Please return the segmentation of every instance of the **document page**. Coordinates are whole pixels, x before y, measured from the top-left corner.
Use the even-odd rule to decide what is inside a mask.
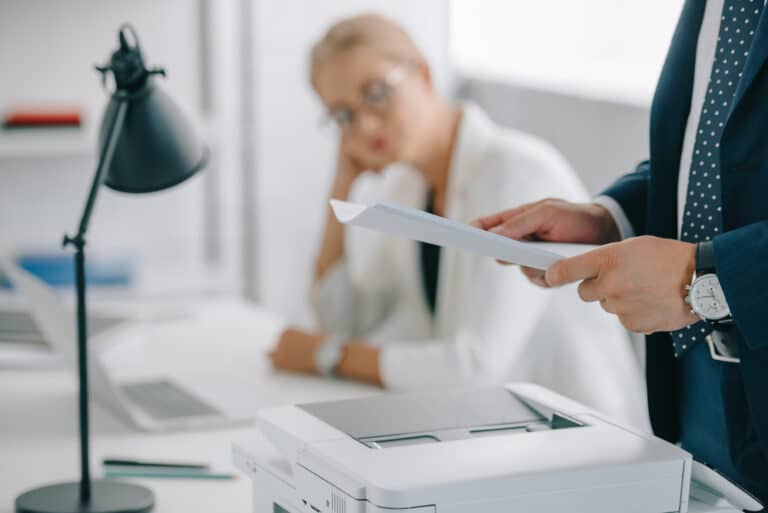
[[[377,203],[370,206],[331,199],[331,205],[337,219],[343,224],[365,228],[388,234],[499,259],[514,264],[545,270],[558,260],[590,251],[597,247],[591,245],[517,241],[416,209],[387,203]]]

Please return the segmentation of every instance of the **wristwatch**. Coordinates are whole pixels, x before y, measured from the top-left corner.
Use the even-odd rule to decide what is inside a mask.
[[[684,301],[690,307],[692,312],[708,323],[719,326],[733,324],[731,312],[719,280],[715,272],[713,241],[697,243],[696,254],[695,271],[691,283],[686,286],[687,294]]]
[[[729,306],[719,280],[715,272],[713,241],[697,243],[695,269],[691,284],[686,286],[687,294],[684,301],[691,307],[691,311],[714,328],[705,338],[709,347],[710,355],[716,361],[735,364],[740,363],[740,335],[735,327]]]
[[[327,377],[336,377],[335,371],[340,363],[343,356],[344,348],[347,338],[346,336],[338,335],[329,335],[316,350],[314,354],[315,367],[320,375]]]

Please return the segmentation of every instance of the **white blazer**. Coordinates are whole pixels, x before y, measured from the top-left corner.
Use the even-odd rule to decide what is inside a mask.
[[[614,318],[603,312],[599,306],[581,303],[574,286],[556,290],[543,290],[531,285],[517,268],[498,265],[493,259],[442,248],[435,317],[428,310],[421,272],[419,246],[415,242],[357,229],[345,230],[345,256],[312,288],[311,301],[322,330],[364,339],[381,346],[381,373],[385,387],[398,390],[442,386],[483,386],[515,381],[532,381],[648,430],[645,388],[638,359],[626,332]],[[478,106],[465,105],[451,164],[446,202],[446,217],[466,223],[484,215],[549,196],[581,201],[589,199],[584,188],[564,158],[551,146],[533,136],[496,126]],[[422,176],[414,170],[397,164],[379,174],[365,173],[354,184],[350,200],[366,203],[385,201],[421,208],[426,206],[427,188]]]

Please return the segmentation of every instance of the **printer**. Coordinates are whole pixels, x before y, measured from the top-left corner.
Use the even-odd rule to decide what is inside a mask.
[[[618,513],[735,513],[742,510],[761,510],[759,502],[708,468],[692,460],[691,455],[673,444],[616,422],[598,412],[537,385],[515,384],[492,389],[442,390],[267,408],[257,413],[255,432],[233,444],[234,464],[253,480],[254,513],[460,513],[561,512]]]

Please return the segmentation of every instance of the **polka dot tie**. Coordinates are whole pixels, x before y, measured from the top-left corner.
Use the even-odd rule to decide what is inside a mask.
[[[713,66],[697,130],[681,230],[681,240],[691,242],[709,241],[722,230],[722,217],[720,171],[720,139],[731,109],[736,90],[748,57],[754,34],[764,6],[764,0],[725,0]],[[679,358],[695,344],[703,340],[713,329],[702,321],[672,333],[675,356]]]

